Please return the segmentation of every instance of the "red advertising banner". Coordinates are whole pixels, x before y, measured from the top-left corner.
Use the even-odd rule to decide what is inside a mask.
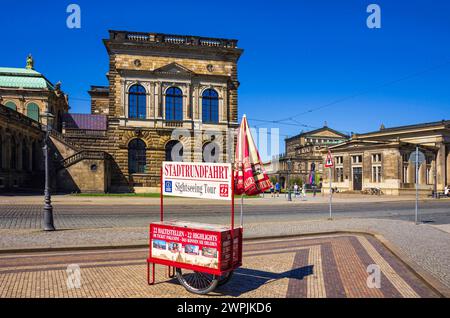
[[[151,258],[173,263],[185,264],[194,267],[199,267],[221,271],[224,267],[231,266],[230,258],[231,254],[231,228],[218,225],[213,225],[174,221],[172,222],[151,223],[150,228],[150,242]],[[234,248],[235,250],[233,260],[236,263],[239,259],[239,252],[238,248],[241,237],[236,231]]]

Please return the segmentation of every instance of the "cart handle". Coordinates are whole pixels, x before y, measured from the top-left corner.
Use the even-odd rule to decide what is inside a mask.
[[[164,218],[164,209],[163,192],[163,169],[161,166],[160,171],[160,221],[163,222]]]
[[[234,174],[234,170],[232,167],[231,172],[231,229],[233,232],[234,228],[234,222],[235,206],[234,202],[235,186]]]
[[[233,232],[234,228],[235,204],[234,200],[235,190],[235,185],[234,170],[232,166],[231,173],[231,229]],[[163,222],[164,220],[164,208],[163,187],[163,169],[161,166],[160,171],[160,221]]]

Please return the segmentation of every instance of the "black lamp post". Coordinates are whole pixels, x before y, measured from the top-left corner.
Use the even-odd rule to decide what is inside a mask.
[[[292,163],[291,159],[288,159],[287,163],[288,167],[287,176],[287,182],[288,194],[287,199],[288,201],[292,201],[291,193],[290,182],[290,173],[292,165]]]
[[[46,118],[45,135],[44,145],[43,148],[45,164],[45,190],[44,188],[45,201],[43,211],[44,231],[55,231],[53,216],[53,208],[51,204],[50,184],[49,149],[49,143],[50,135],[54,118],[54,115],[47,110],[45,114],[44,113],[44,118]]]

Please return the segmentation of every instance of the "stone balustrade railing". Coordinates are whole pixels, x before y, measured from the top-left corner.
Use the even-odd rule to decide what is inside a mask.
[[[82,150],[69,157],[66,158],[61,162],[63,167],[66,168],[80,161],[85,160],[103,160],[107,159],[108,154],[103,151]]]
[[[202,37],[196,36],[180,35],[176,35],[157,33],[128,32],[128,31],[110,31],[110,39],[114,41],[125,41],[146,42],[163,43],[180,45],[208,47],[237,48],[237,40],[232,39],[212,38]]]
[[[165,127],[183,127],[183,121],[165,121],[164,124]]]
[[[29,117],[7,107],[1,104],[0,105],[0,115],[7,118],[12,119],[25,125],[31,127],[41,130],[42,128],[40,123],[30,118]]]
[[[76,137],[87,138],[91,138],[106,137],[106,131],[104,130],[94,130],[74,129],[66,129],[68,128],[64,129],[64,136],[73,138]]]

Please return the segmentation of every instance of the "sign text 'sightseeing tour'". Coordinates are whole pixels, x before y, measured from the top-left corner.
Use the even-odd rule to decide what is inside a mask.
[[[231,200],[231,187],[232,171],[231,164],[225,163],[202,163],[168,162],[163,162],[163,194],[165,195],[189,197],[224,200]]]

